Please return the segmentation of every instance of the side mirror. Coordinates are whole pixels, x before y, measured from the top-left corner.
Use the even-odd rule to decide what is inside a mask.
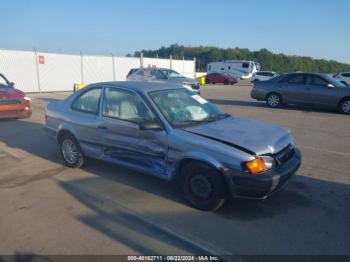
[[[14,82],[11,82],[10,81],[9,86],[14,87],[15,83],[14,85]]]
[[[163,128],[161,124],[157,121],[153,120],[145,120],[145,121],[141,123],[139,127],[140,127],[140,130],[162,130]]]
[[[336,87],[332,84],[328,83],[327,86],[327,87],[331,89],[331,88],[335,88]]]

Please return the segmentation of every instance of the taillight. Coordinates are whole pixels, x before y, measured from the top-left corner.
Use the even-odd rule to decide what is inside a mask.
[[[253,82],[253,86],[251,87],[255,88],[256,86],[256,82]]]

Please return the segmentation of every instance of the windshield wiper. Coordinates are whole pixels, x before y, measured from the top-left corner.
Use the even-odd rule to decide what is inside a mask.
[[[209,116],[201,120],[202,121],[208,122],[212,122],[218,120],[226,118],[231,116],[230,114],[226,113],[222,114],[221,114],[210,116]]]
[[[180,125],[193,124],[193,123],[195,124],[199,123],[212,122],[229,117],[231,116],[230,114],[226,113],[223,114],[221,114],[209,116],[202,119],[196,120],[188,120],[181,122],[182,123],[178,125]]]

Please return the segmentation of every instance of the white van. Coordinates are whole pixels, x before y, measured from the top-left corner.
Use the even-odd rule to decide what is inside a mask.
[[[256,62],[252,61],[242,60],[226,60],[228,61],[215,62],[209,63],[207,66],[207,70],[208,74],[211,73],[226,73],[233,76],[237,78],[246,79],[251,78],[253,74],[254,73],[260,71],[260,64]]]

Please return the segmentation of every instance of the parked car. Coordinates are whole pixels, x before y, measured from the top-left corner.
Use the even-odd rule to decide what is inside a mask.
[[[279,75],[278,73],[271,71],[262,71],[254,73],[251,79],[251,81],[252,83],[256,81],[264,81],[269,80]]]
[[[227,74],[211,73],[209,74],[207,74],[205,79],[207,84],[209,84],[222,83],[226,85],[230,84],[234,85],[233,84],[237,83],[237,81],[234,77]]]
[[[334,77],[334,78],[346,85],[350,85],[350,72],[343,72],[339,73],[336,74],[332,76]]]
[[[146,173],[179,184],[185,197],[194,207],[204,210],[215,210],[230,196],[263,199],[282,188],[298,169],[301,163],[301,153],[294,145],[293,138],[289,130],[273,125],[226,114],[202,97],[178,84],[126,81],[128,82],[109,82],[93,84],[73,94],[63,101],[49,103],[46,110],[46,132],[58,142],[62,157],[67,167],[79,168],[91,157],[107,161]]]
[[[130,69],[126,77],[127,78],[133,73],[137,71],[139,69],[137,68],[134,68]]]
[[[127,79],[133,81],[161,81],[169,83],[176,83],[181,84],[185,87],[199,94],[200,94],[200,86],[198,80],[188,78],[175,71],[175,70],[163,68],[140,68],[138,69],[133,69],[132,68],[133,72],[129,73]]]
[[[23,92],[14,88],[14,83],[9,81],[3,74],[0,74],[0,118],[25,118],[30,117],[32,113],[30,101],[30,98],[26,97]]]
[[[260,101],[266,101],[267,105],[271,107],[278,107],[284,104],[295,104],[332,109],[337,109],[346,114],[350,114],[350,87],[343,84],[328,75],[313,73],[291,73],[289,74],[285,74],[267,81],[255,82],[251,93],[251,97]]]

